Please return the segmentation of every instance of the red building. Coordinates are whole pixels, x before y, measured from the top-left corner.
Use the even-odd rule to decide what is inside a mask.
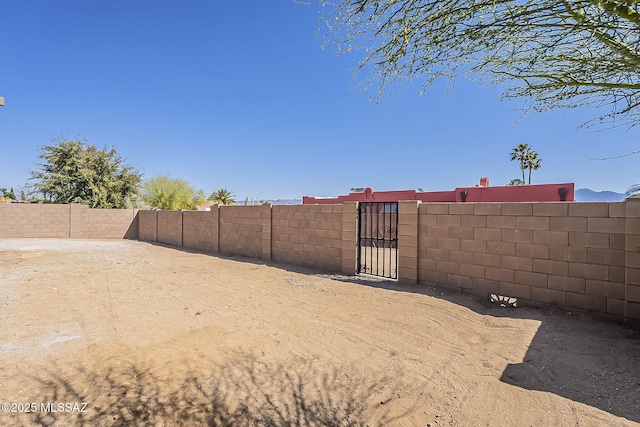
[[[323,197],[303,196],[303,204],[339,204],[345,202],[375,202],[392,202],[410,200],[418,200],[424,202],[562,202],[575,202],[574,183],[503,186],[489,187],[489,178],[481,178],[480,184],[470,187],[460,187],[450,191],[419,191],[413,190],[375,191],[369,187],[353,191],[349,194],[335,197]]]

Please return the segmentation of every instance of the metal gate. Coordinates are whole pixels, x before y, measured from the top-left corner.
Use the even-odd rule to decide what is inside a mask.
[[[397,254],[398,202],[360,202],[358,210],[358,273],[374,275],[393,279],[397,279]]]

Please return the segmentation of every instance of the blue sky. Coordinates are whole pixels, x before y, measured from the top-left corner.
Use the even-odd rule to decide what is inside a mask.
[[[520,175],[519,166],[508,157],[516,143],[530,143],[543,160],[542,168],[533,174],[533,183],[574,182],[578,188],[624,192],[629,185],[640,182],[639,155],[611,161],[584,161],[590,158],[614,156],[638,150],[638,128],[590,132],[576,128],[594,114],[580,109],[522,116],[516,103],[499,101],[500,90],[459,79],[449,95],[444,81],[419,96],[419,82],[408,86],[405,92],[372,102],[373,91],[361,93],[353,74],[361,55],[358,51],[342,56],[333,49],[324,49],[318,7],[298,5],[291,0],[265,1],[85,1],[5,0],[0,7],[0,93],[7,105],[0,110],[0,187],[21,188],[38,160],[39,148],[58,136],[81,137],[92,144],[113,146],[148,178],[162,173],[186,180],[207,192],[222,187],[233,189],[240,199],[300,198],[304,195],[325,196],[347,194],[350,188],[370,186],[377,190],[412,189],[446,190],[476,184],[481,176],[489,177],[492,185],[503,185]]]

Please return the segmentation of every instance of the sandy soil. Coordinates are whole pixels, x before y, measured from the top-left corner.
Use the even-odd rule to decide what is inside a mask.
[[[289,266],[263,263],[252,259],[215,257],[132,241],[0,240],[0,403],[14,403],[0,412],[0,425],[360,425],[623,426],[640,424],[640,338],[620,324],[607,323],[580,315],[523,308],[502,308],[471,297],[430,287],[403,287],[391,282],[325,275]]]

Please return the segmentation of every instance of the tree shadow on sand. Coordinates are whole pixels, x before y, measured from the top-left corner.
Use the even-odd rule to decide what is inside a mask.
[[[335,426],[386,425],[407,416],[411,410],[393,414],[385,407],[383,398],[391,393],[386,387],[390,378],[383,378],[373,382],[362,376],[348,376],[336,369],[329,370],[316,364],[301,361],[285,367],[261,362],[252,357],[242,356],[219,369],[212,375],[200,375],[192,372],[170,378],[155,373],[153,367],[145,368],[133,363],[93,370],[78,366],[65,375],[50,371],[42,377],[30,377],[40,384],[40,395],[36,397],[43,402],[87,402],[86,412],[36,412],[30,415],[30,423],[41,426],[74,425],[101,426],[194,425],[217,426]]]
[[[465,293],[436,285],[401,285],[394,281],[364,276],[324,275],[319,276],[350,283],[389,290],[419,294],[444,300],[470,309],[480,314],[500,317],[539,320],[540,325],[521,364],[508,364],[500,378],[502,382],[529,390],[547,392],[600,409],[614,415],[636,422],[640,422],[640,332],[632,330],[628,325],[598,319],[588,315],[572,313],[565,310],[528,307],[517,308],[509,301],[498,299],[492,304],[488,297],[477,294]]]
[[[640,422],[640,341],[636,333],[619,325],[600,322],[580,316],[576,319],[566,319],[563,326],[543,322],[531,343],[522,363],[507,365],[500,379],[503,382],[530,390],[549,392],[602,410],[617,416],[636,422]],[[565,313],[564,317],[574,316]]]

